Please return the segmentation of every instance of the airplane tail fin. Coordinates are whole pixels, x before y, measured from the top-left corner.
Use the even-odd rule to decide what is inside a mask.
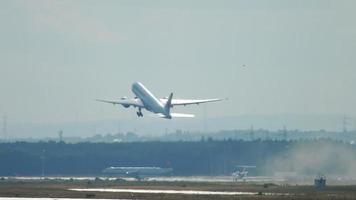
[[[172,104],[173,93],[171,93],[167,100],[165,107],[165,111],[168,116],[170,114],[170,110],[172,106],[171,102]]]
[[[171,93],[167,100],[166,104],[165,105],[165,114],[160,114],[158,115],[159,117],[171,119],[172,118],[190,118],[195,116],[191,114],[175,113],[171,113],[170,110],[172,106],[172,103],[173,93]]]

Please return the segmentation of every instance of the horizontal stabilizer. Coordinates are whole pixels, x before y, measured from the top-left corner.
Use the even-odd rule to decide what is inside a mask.
[[[170,114],[172,118],[192,118],[195,116],[193,114],[189,114],[177,113],[172,113]]]
[[[193,114],[189,114],[177,113],[170,113],[170,116],[167,116],[160,113],[156,114],[154,114],[154,116],[158,116],[157,117],[169,119],[174,118],[193,118],[194,116]]]
[[[246,165],[236,165],[236,167],[241,168],[256,168],[256,166]]]

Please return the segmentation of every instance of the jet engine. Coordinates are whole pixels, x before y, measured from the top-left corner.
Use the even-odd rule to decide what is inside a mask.
[[[126,104],[122,104],[122,106],[126,108],[130,107],[130,105]],[[125,96],[120,98],[122,100],[126,100],[128,98]]]

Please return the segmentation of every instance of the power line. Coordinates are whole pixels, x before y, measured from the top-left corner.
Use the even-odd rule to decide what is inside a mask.
[[[284,124],[283,128],[282,137],[283,135],[283,140],[287,141],[287,137],[288,133],[286,126]]]
[[[41,161],[41,175],[43,179],[45,176],[45,161],[46,157],[45,156],[46,150],[44,149],[42,150]]]
[[[7,117],[5,114],[3,117],[3,140],[6,141],[7,139]]]
[[[203,127],[205,135],[207,132],[207,115],[206,106],[204,103],[203,108],[203,125],[205,127]]]
[[[60,143],[63,142],[63,131],[61,130],[58,131],[58,137],[60,138],[58,138]]]
[[[253,141],[255,140],[255,134],[253,125],[251,125],[249,134],[250,136],[250,140]]]
[[[342,121],[342,129],[343,133],[347,133],[348,129],[347,128],[349,124],[349,121],[350,117],[348,117],[345,115],[344,114]]]

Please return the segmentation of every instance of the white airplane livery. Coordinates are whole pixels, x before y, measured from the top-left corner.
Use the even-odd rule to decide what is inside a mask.
[[[164,98],[160,99],[156,98],[143,84],[139,82],[132,83],[132,91],[136,96],[135,98],[131,99],[124,97],[119,100],[114,101],[110,101],[97,99],[97,101],[108,103],[110,103],[114,105],[118,104],[123,106],[123,107],[127,108],[131,106],[138,109],[137,114],[138,117],[143,117],[142,109],[146,109],[146,110],[156,114],[159,117],[167,119],[171,119],[177,117],[194,117],[194,114],[172,113],[170,109],[174,106],[197,104],[220,101],[225,99],[205,99],[199,100],[177,99],[173,99],[173,93],[170,94],[168,98]]]

